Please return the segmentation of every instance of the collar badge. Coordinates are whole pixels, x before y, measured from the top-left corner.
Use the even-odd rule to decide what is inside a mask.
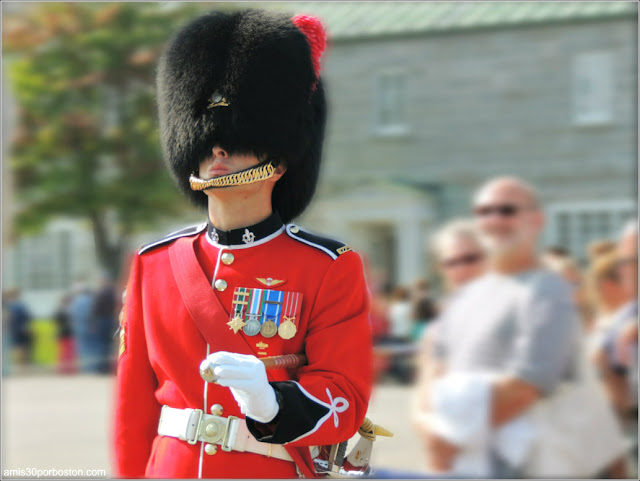
[[[249,244],[254,242],[255,238],[255,234],[247,229],[245,229],[245,231],[242,237],[242,239],[245,244]]]

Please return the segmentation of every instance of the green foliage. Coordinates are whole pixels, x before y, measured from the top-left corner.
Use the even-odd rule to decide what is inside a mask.
[[[154,84],[156,63],[164,43],[182,22],[196,14],[203,6],[188,3],[168,8],[154,3],[56,3],[34,3],[31,8],[3,22],[3,53],[17,107],[16,134],[11,143],[10,164],[14,175],[19,208],[15,219],[18,233],[36,232],[51,218],[61,215],[89,219],[93,225],[99,257],[105,268],[116,270],[125,240],[136,229],[150,227],[157,219],[181,213],[185,206],[163,165],[155,107]],[[115,219],[115,225],[107,223],[106,218]]]

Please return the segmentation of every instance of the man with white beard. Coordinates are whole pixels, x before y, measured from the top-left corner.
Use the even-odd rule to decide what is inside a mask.
[[[537,252],[537,242],[544,225],[544,218],[535,189],[520,179],[503,177],[489,181],[480,188],[474,198],[473,209],[477,225],[488,254],[489,272],[461,288],[453,297],[437,323],[433,339],[433,354],[437,375],[462,373],[466,375],[494,373],[489,390],[487,414],[487,423],[492,430],[517,418],[569,376],[579,341],[579,323],[572,302],[570,285],[559,276],[540,267]],[[416,422],[426,443],[428,464],[433,471],[450,472],[462,448],[428,425]],[[490,477],[521,477],[522,473],[489,447]],[[433,400],[429,395],[429,373],[421,379],[423,409],[434,409],[428,403]]]

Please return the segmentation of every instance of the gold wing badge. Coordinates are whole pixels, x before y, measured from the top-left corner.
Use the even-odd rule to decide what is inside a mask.
[[[270,278],[272,277],[264,278],[258,278],[257,276],[256,280],[260,282],[262,284],[266,286],[271,287],[277,286],[282,284],[286,281],[285,280],[281,280]]]

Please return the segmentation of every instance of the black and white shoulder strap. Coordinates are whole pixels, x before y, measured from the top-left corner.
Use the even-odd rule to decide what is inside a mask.
[[[164,245],[172,241],[181,237],[193,236],[205,230],[208,223],[202,223],[197,225],[187,227],[171,233],[158,240],[151,242],[140,247],[138,251],[138,256],[153,249],[154,248]]]
[[[340,255],[352,250],[351,247],[339,241],[326,237],[321,236],[307,231],[294,224],[289,224],[286,228],[287,234],[298,241],[321,250],[335,260]]]

